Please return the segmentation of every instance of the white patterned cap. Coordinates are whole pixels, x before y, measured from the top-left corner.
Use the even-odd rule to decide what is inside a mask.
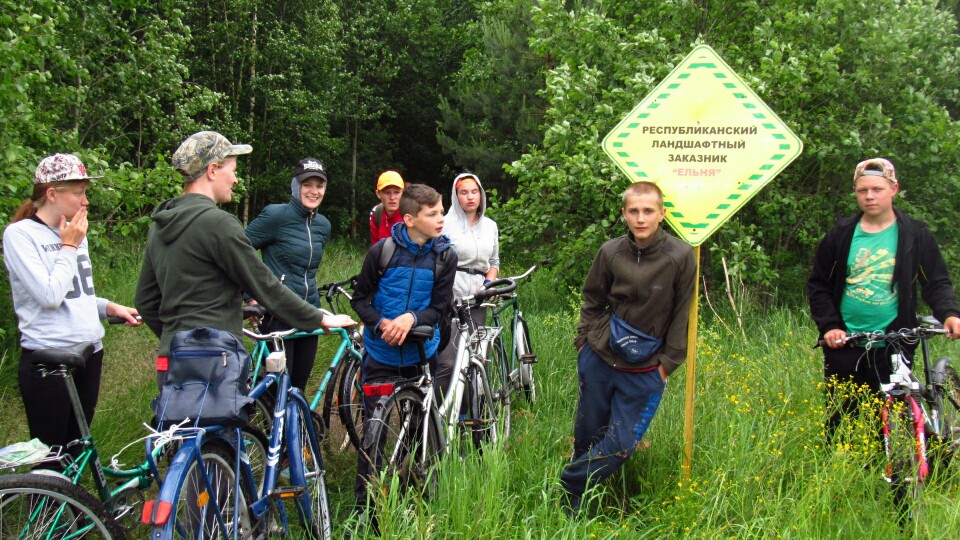
[[[855,167],[854,182],[861,176],[880,176],[885,178],[894,184],[898,184],[894,166],[889,160],[882,158],[873,158],[861,162]]]
[[[89,176],[85,166],[78,157],[72,154],[61,154],[59,153],[43,159],[36,168],[34,179],[34,184],[43,184],[52,182],[69,181],[78,181],[102,178],[102,176]]]

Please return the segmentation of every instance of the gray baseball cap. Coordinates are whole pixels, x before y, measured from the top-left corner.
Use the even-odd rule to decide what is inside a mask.
[[[188,137],[173,154],[172,163],[173,167],[183,175],[188,182],[194,180],[203,174],[211,163],[218,163],[230,156],[248,154],[252,152],[252,147],[246,144],[234,145],[225,136],[213,131],[201,131]]]

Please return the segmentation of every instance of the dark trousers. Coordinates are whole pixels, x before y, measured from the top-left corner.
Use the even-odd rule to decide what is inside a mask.
[[[439,352],[438,357],[438,363],[435,380],[437,381],[438,388],[442,391],[437,395],[442,396],[449,388],[451,381],[457,353],[456,346],[460,333],[458,328],[454,327],[452,330],[450,340],[446,348]],[[486,308],[477,306],[470,309],[471,317],[475,326],[483,326],[486,322]]]
[[[315,363],[319,336],[313,335],[292,339],[284,340],[284,347],[286,355],[286,368],[292,385],[305,392],[307,383]],[[292,328],[276,319],[272,318],[264,324],[263,334]]]
[[[56,374],[41,375],[40,369],[31,364],[33,350],[21,349],[21,360],[18,372],[19,385],[31,437],[37,438],[48,445],[64,445],[79,438],[81,434],[71,405],[64,378]],[[89,424],[93,421],[95,409],[98,400],[103,358],[102,349],[89,358],[84,368],[73,370],[73,377],[79,396],[82,408]],[[81,449],[77,448],[70,453],[78,454]]]
[[[574,451],[570,462],[561,473],[561,484],[568,494],[571,506],[575,509],[579,507],[581,497],[590,485],[599,483],[620,468],[635,451],[659,406],[665,385],[658,370],[639,373],[630,373],[614,369],[601,359],[587,343],[578,354],[579,395],[574,430]]]
[[[378,467],[372,466],[369,459],[376,445],[384,444],[383,440],[376,441],[369,435],[370,431],[369,421],[380,400],[387,398],[365,396],[363,401],[364,413],[364,422],[361,447],[358,452],[358,459],[357,472],[355,480],[355,493],[358,506],[365,506],[369,504],[367,493],[368,483],[376,478],[378,474]],[[365,385],[421,376],[422,371],[419,365],[401,367],[387,365],[376,361],[365,352],[362,365],[361,383]],[[436,372],[437,366],[437,356],[435,355],[427,360],[432,374]]]
[[[880,393],[880,385],[889,382],[891,373],[890,358],[893,349],[886,347],[867,349],[860,347],[845,347],[838,349],[824,348],[824,377],[827,384],[832,413],[824,425],[828,444],[832,441],[843,416],[855,415],[858,407],[859,400],[851,395],[852,388],[840,389],[841,401],[835,404],[837,392],[836,385],[841,382],[859,386],[866,386],[876,394]],[[908,362],[912,364],[913,350],[902,350]]]

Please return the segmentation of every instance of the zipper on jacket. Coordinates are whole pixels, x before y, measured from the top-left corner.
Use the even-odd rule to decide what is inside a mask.
[[[404,314],[409,310],[409,303],[411,299],[413,287],[418,261],[420,257],[420,251],[421,249],[418,245],[418,250],[414,258],[413,265],[411,269],[411,276],[409,281],[407,297]],[[400,349],[400,357],[401,355],[400,365],[404,366],[404,355],[402,347]],[[431,299],[432,297],[432,291],[431,293]]]
[[[308,246],[309,247],[307,264],[304,270],[303,280],[304,288],[304,295],[303,299],[307,301],[309,293],[308,280],[307,276],[312,265],[312,257],[313,251],[312,238],[311,223],[313,212],[309,212],[305,222],[307,234]]]

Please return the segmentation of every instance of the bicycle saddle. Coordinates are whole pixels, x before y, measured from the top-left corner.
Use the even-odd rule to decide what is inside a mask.
[[[434,327],[427,325],[422,325],[411,328],[407,335],[407,340],[413,343],[424,343],[433,337]]]
[[[60,349],[46,349],[34,351],[31,357],[31,365],[43,365],[51,368],[55,368],[61,365],[77,368],[83,368],[87,360],[94,352],[94,343],[87,342],[72,346]]]

